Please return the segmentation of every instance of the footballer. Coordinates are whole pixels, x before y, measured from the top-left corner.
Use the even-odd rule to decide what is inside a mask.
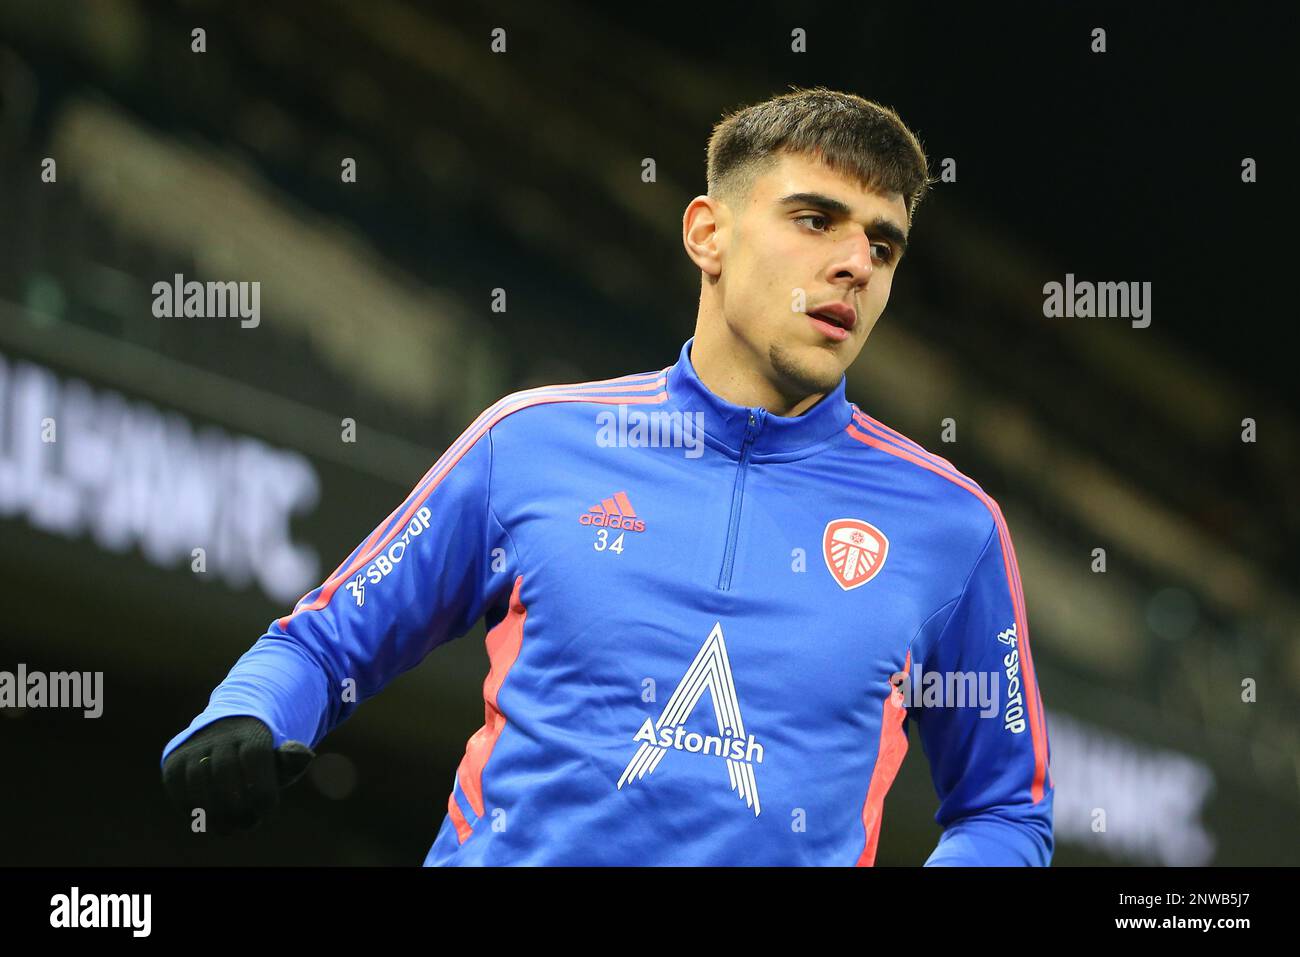
[[[444,819],[423,861],[429,865],[873,865],[888,793],[908,748],[908,721],[915,722],[937,795],[941,836],[925,864],[1048,866],[1054,850],[1047,726],[1033,666],[1021,581],[1008,527],[996,502],[971,478],[849,401],[845,378],[886,307],[895,274],[905,263],[916,211],[931,182],[921,143],[891,108],[822,87],[794,90],[724,116],[708,141],[707,190],[685,208],[681,240],[702,281],[694,332],[667,366],[608,379],[513,392],[482,412],[336,570],[269,628],[236,663],[203,710],[162,752],[163,782],[181,809],[204,808],[214,830],[247,829],[266,814],[324,737],[393,679],[484,618],[489,671],[483,685],[484,717],[447,787]],[[941,676],[986,676],[997,703],[915,701],[907,691],[920,671]],[[614,412],[640,430],[641,441],[596,441]]]

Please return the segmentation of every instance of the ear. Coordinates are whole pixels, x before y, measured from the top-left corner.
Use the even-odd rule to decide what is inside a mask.
[[[707,195],[698,195],[686,207],[683,217],[683,243],[687,254],[702,272],[714,279],[720,274],[722,253],[725,247],[730,219],[730,213],[725,204]]]

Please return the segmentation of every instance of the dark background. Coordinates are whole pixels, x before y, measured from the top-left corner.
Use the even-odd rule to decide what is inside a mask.
[[[0,7],[0,669],[104,671],[105,711],[96,721],[62,710],[0,711],[0,864],[420,863],[445,813],[447,792],[466,740],[482,722],[483,628],[441,648],[324,740],[311,775],[286,793],[284,811],[253,838],[222,841],[195,836],[164,805],[157,760],[240,653],[370,532],[481,408],[517,387],[612,376],[668,366],[693,327],[699,279],[680,246],[681,212],[704,187],[705,143],[721,114],[797,86],[825,84],[894,106],[922,139],[936,176],[950,156],[958,171],[922,204],[889,307],[849,377],[849,398],[970,474],[1003,506],[1017,546],[1052,746],[1059,864],[1296,864],[1300,835],[1300,639],[1294,302],[1296,15],[1265,3],[1134,10],[1115,5],[947,6],[701,5],[685,14],[518,3],[469,12],[450,4],[55,2]],[[186,422],[304,458],[319,482],[319,499],[292,521],[292,539],[318,554],[317,574],[291,597],[147,555],[140,536],[110,548],[89,531],[51,533],[18,499],[21,435],[29,434],[38,371]],[[920,864],[939,837],[927,766],[917,738],[886,804],[879,863]],[[151,286],[174,275],[262,281],[262,324],[153,318]],[[1069,273],[1081,280],[1152,282],[1152,323],[1042,316],[1043,285]],[[135,514],[173,521],[161,465],[131,466],[152,445],[137,436],[105,469],[137,468]],[[254,516],[258,493],[220,484],[222,508]],[[339,182],[343,156],[357,159],[358,182]],[[358,442],[339,442],[341,418],[356,419]],[[58,160],[57,183],[40,182],[43,158]],[[207,53],[190,52],[192,28],[207,30]],[[507,30],[507,53],[489,51],[494,27]],[[1258,161],[1258,182],[1242,183],[1242,158]],[[1106,29],[1106,53],[1090,52],[1093,28]],[[1093,548],[1106,548],[1107,573],[1091,571]],[[806,30],[807,53],[790,52],[793,29]],[[656,182],[641,182],[642,158],[656,159]],[[942,419],[956,420],[957,442],[941,441]],[[507,290],[507,312],[490,309],[494,288]],[[1256,421],[1257,442],[1242,442],[1244,418]],[[1257,701],[1241,701],[1245,678],[1257,682]]]

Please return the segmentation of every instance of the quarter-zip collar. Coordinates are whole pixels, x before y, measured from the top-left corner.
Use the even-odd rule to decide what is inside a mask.
[[[677,363],[670,367],[667,374],[668,404],[683,413],[702,413],[701,423],[707,444],[738,458],[748,438],[750,455],[757,456],[779,454],[797,458],[800,452],[809,452],[845,429],[852,417],[852,409],[845,397],[846,380],[843,374],[834,389],[801,415],[792,417],[776,415],[761,407],[747,407],[733,404],[716,395],[701,382],[690,359],[692,337],[683,344]]]

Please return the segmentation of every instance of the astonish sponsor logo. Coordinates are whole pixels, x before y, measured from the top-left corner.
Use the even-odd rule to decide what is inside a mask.
[[[651,774],[669,750],[716,756],[725,759],[731,788],[758,817],[761,809],[753,765],[763,763],[764,747],[745,729],[720,622],[716,622],[704,643],[656,720],[646,719],[634,737],[640,744],[618,781],[617,788]],[[685,731],[684,726],[706,690],[710,693],[719,734],[707,735]]]
[[[580,524],[639,532],[645,531],[646,523],[638,517],[625,491],[620,491],[611,498],[606,498],[578,517]]]
[[[683,727],[656,729],[653,719],[646,718],[641,728],[634,737],[634,740],[648,742],[661,748],[669,748],[690,753],[713,755],[739,761],[762,763],[763,749],[751,732],[745,739],[734,737],[731,728],[724,729],[723,736],[700,734],[696,732],[689,732]]]

